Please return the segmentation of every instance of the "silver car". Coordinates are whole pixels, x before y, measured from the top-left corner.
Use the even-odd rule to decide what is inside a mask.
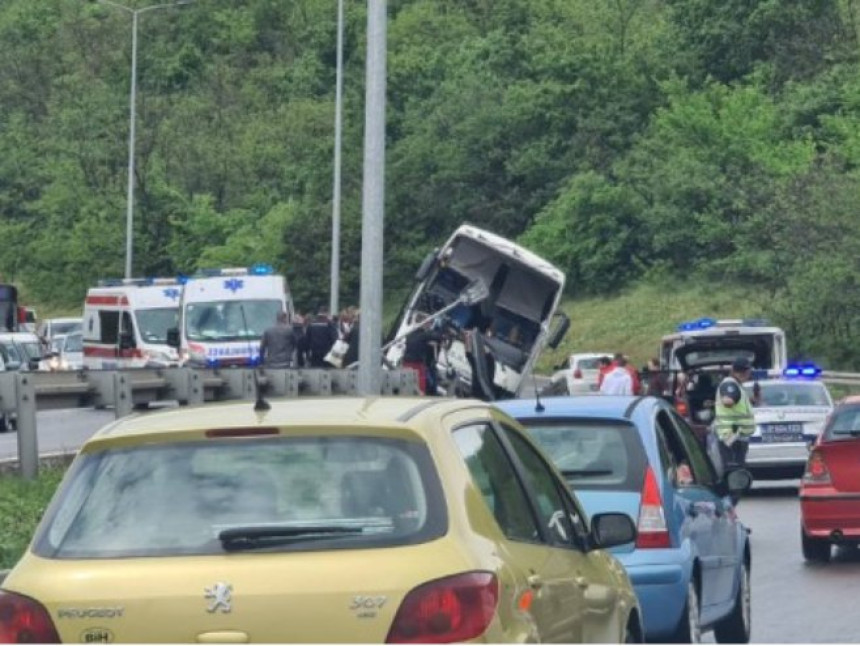
[[[756,430],[751,438],[747,459],[747,467],[759,479],[797,478],[802,475],[808,456],[809,447],[822,431],[828,416],[833,409],[833,400],[825,384],[814,379],[786,379],[758,381],[761,391],[759,404],[754,407]],[[752,397],[754,382],[743,384]]]

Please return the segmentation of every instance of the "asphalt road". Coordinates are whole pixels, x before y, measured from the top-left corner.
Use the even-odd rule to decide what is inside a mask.
[[[807,565],[801,556],[799,533],[799,506],[796,481],[758,482],[739,505],[739,515],[752,530],[753,565],[752,570],[753,642],[759,643],[860,643],[860,623],[856,618],[855,606],[860,596],[860,549],[842,549],[837,551],[832,562],[825,565]],[[38,412],[39,445],[40,453],[74,450],[96,430],[114,419],[113,412],[88,409]],[[0,434],[0,460],[15,456],[17,452],[16,433]],[[707,635],[705,640],[713,643],[713,635]]]
[[[854,548],[837,550],[831,563],[824,565],[807,565],[801,555],[797,480],[758,483],[740,504],[738,510],[740,516],[752,529],[752,576],[753,642],[761,643],[860,643],[860,627],[855,608],[860,595],[860,551]]]

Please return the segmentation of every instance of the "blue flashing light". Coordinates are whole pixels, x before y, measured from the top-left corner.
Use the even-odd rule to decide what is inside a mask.
[[[263,263],[256,263],[247,269],[250,275],[270,275],[274,274],[274,269],[271,265]]]
[[[716,325],[718,323],[714,318],[704,317],[696,320],[683,322],[677,326],[677,330],[683,332],[707,329]]]
[[[189,277],[181,274],[177,276],[176,282],[180,285],[184,285],[188,283],[189,279]]]
[[[803,365],[793,365],[786,368],[783,372],[784,376],[790,378],[816,378],[821,374],[822,370],[817,366],[813,364],[805,364]]]

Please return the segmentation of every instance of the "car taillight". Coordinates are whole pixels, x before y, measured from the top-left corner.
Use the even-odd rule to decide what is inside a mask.
[[[803,477],[803,482],[807,484],[823,484],[828,485],[832,483],[831,476],[823,455],[820,451],[813,450],[808,459],[805,471]]]
[[[646,470],[641,499],[637,529],[636,548],[666,548],[671,547],[671,540],[665,518],[662,500],[653,470],[649,466]]]
[[[573,378],[578,379],[582,379],[583,375],[581,370],[577,368],[577,369],[574,370],[573,374]]]
[[[398,610],[386,640],[387,643],[445,643],[469,640],[477,637],[484,633],[495,615],[499,594],[497,578],[489,572],[471,572],[434,581],[415,588],[405,597]]]
[[[675,399],[675,407],[678,413],[683,417],[689,417],[689,409],[686,401],[682,399]]]
[[[0,590],[0,643],[61,643],[49,614],[45,608],[36,601],[28,597]]]

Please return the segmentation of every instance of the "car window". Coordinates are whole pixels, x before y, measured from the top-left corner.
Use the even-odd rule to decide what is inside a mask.
[[[761,391],[761,405],[769,407],[796,406],[831,406],[831,400],[825,385],[819,382],[777,383],[769,383],[762,380],[759,384]],[[753,386],[745,383],[745,388],[751,397],[753,393]]]
[[[115,345],[118,339],[119,327],[119,312],[115,311],[100,310],[98,313],[100,329],[100,337],[99,341],[103,344]],[[90,327],[92,330],[92,321]]]
[[[454,431],[453,436],[473,480],[494,516],[501,530],[507,538],[513,540],[535,542],[541,539],[533,514],[522,486],[502,445],[489,424],[476,424],[458,428]]]
[[[63,349],[64,352],[74,353],[77,352],[82,352],[82,338],[81,334],[72,334],[68,336],[67,335]]]
[[[2,344],[7,356],[8,356],[7,362],[25,363],[18,348],[13,342],[3,342]]]
[[[577,368],[584,370],[597,370],[599,367],[599,358],[580,358],[577,363]]]
[[[433,539],[447,532],[447,519],[439,481],[426,444],[360,435],[356,437],[285,437],[236,441],[183,442],[116,449],[83,455],[64,481],[63,488],[46,515],[35,542],[37,554],[51,558],[108,558],[223,553],[218,533],[227,528],[267,525],[298,531],[310,524],[352,533],[292,541],[283,550],[355,549],[415,543]]]
[[[538,420],[522,420],[532,437],[553,461],[556,467],[574,490],[589,489],[641,492],[647,458],[636,427],[628,422],[583,418],[579,419]]]
[[[517,432],[503,424],[503,432],[522,465],[532,494],[536,503],[539,521],[549,541],[557,545],[571,546],[576,544],[584,531],[581,516],[575,508],[571,508],[571,502],[565,494],[566,487],[557,478],[550,467],[534,448]]]
[[[713,487],[716,483],[716,477],[714,469],[706,453],[691,428],[675,411],[671,411],[670,415],[674,425],[674,430],[683,445],[696,483],[706,487]]]
[[[826,437],[838,436],[842,435],[849,436],[853,433],[860,433],[860,406],[853,405],[851,406],[840,406],[835,410],[826,430]]]
[[[655,428],[658,438],[658,442],[662,445],[664,452],[668,454],[668,462],[663,463],[669,478],[678,486],[690,486],[698,483],[697,475],[692,466],[692,460],[688,454],[684,444],[680,439],[668,413],[664,410],[660,410],[655,416]]]

